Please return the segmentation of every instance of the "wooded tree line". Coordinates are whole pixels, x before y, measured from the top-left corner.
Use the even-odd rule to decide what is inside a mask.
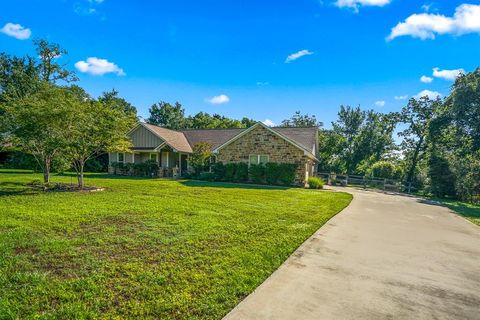
[[[470,73],[459,76],[452,87],[449,96],[444,99],[430,99],[429,97],[411,98],[400,112],[383,114],[372,111],[363,111],[358,107],[342,106],[338,114],[338,119],[332,123],[332,129],[320,129],[320,171],[374,176],[401,180],[406,184],[411,184],[417,189],[442,197],[449,196],[472,202],[480,202],[480,68]],[[396,128],[402,129],[397,135],[402,139],[397,145],[394,140]]]

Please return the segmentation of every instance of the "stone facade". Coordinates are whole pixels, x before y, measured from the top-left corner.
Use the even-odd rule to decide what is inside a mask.
[[[238,162],[248,163],[250,155],[269,155],[269,162],[284,163],[292,163],[297,165],[296,176],[295,180],[297,184],[303,184],[308,176],[312,175],[315,161],[306,156],[304,151],[262,126],[258,126],[234,141],[228,144],[219,150],[217,155],[217,161],[225,163]]]

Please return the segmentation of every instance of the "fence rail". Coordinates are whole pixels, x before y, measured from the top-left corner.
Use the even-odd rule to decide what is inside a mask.
[[[416,188],[413,187],[411,183],[405,184],[398,180],[367,176],[353,175],[330,173],[318,172],[316,175],[321,178],[329,184],[327,185],[355,186],[366,188],[370,188],[379,189],[386,191],[402,192],[411,193],[416,191]]]

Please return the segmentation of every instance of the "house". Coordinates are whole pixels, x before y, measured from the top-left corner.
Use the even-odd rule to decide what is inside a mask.
[[[188,158],[194,145],[201,142],[206,142],[211,145],[214,156],[213,160],[225,163],[236,162],[244,162],[250,164],[273,162],[280,163],[293,163],[297,165],[296,182],[301,185],[309,176],[314,174],[317,163],[318,145],[318,128],[314,127],[301,128],[285,127],[269,127],[260,122],[248,128],[187,130],[176,131],[141,122],[133,129],[129,133],[133,146],[130,153],[109,153],[110,172],[113,172],[111,164],[115,162],[124,163],[139,163],[150,159],[159,163],[159,177],[180,177],[190,169]]]

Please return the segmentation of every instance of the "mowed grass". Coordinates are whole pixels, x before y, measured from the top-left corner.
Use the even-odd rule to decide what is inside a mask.
[[[459,201],[442,199],[435,199],[453,211],[467,219],[475,224],[480,226],[480,206],[472,204]]]
[[[87,184],[106,188],[106,191],[93,193],[42,192],[29,189],[25,184],[40,178],[39,174],[0,170],[0,319],[114,319],[137,318],[172,319],[219,319],[264,281],[295,249],[329,219],[349,204],[351,196],[347,194],[322,191],[246,186],[232,184],[124,178],[99,174],[87,176]],[[71,176],[53,176],[53,182],[71,182]]]

